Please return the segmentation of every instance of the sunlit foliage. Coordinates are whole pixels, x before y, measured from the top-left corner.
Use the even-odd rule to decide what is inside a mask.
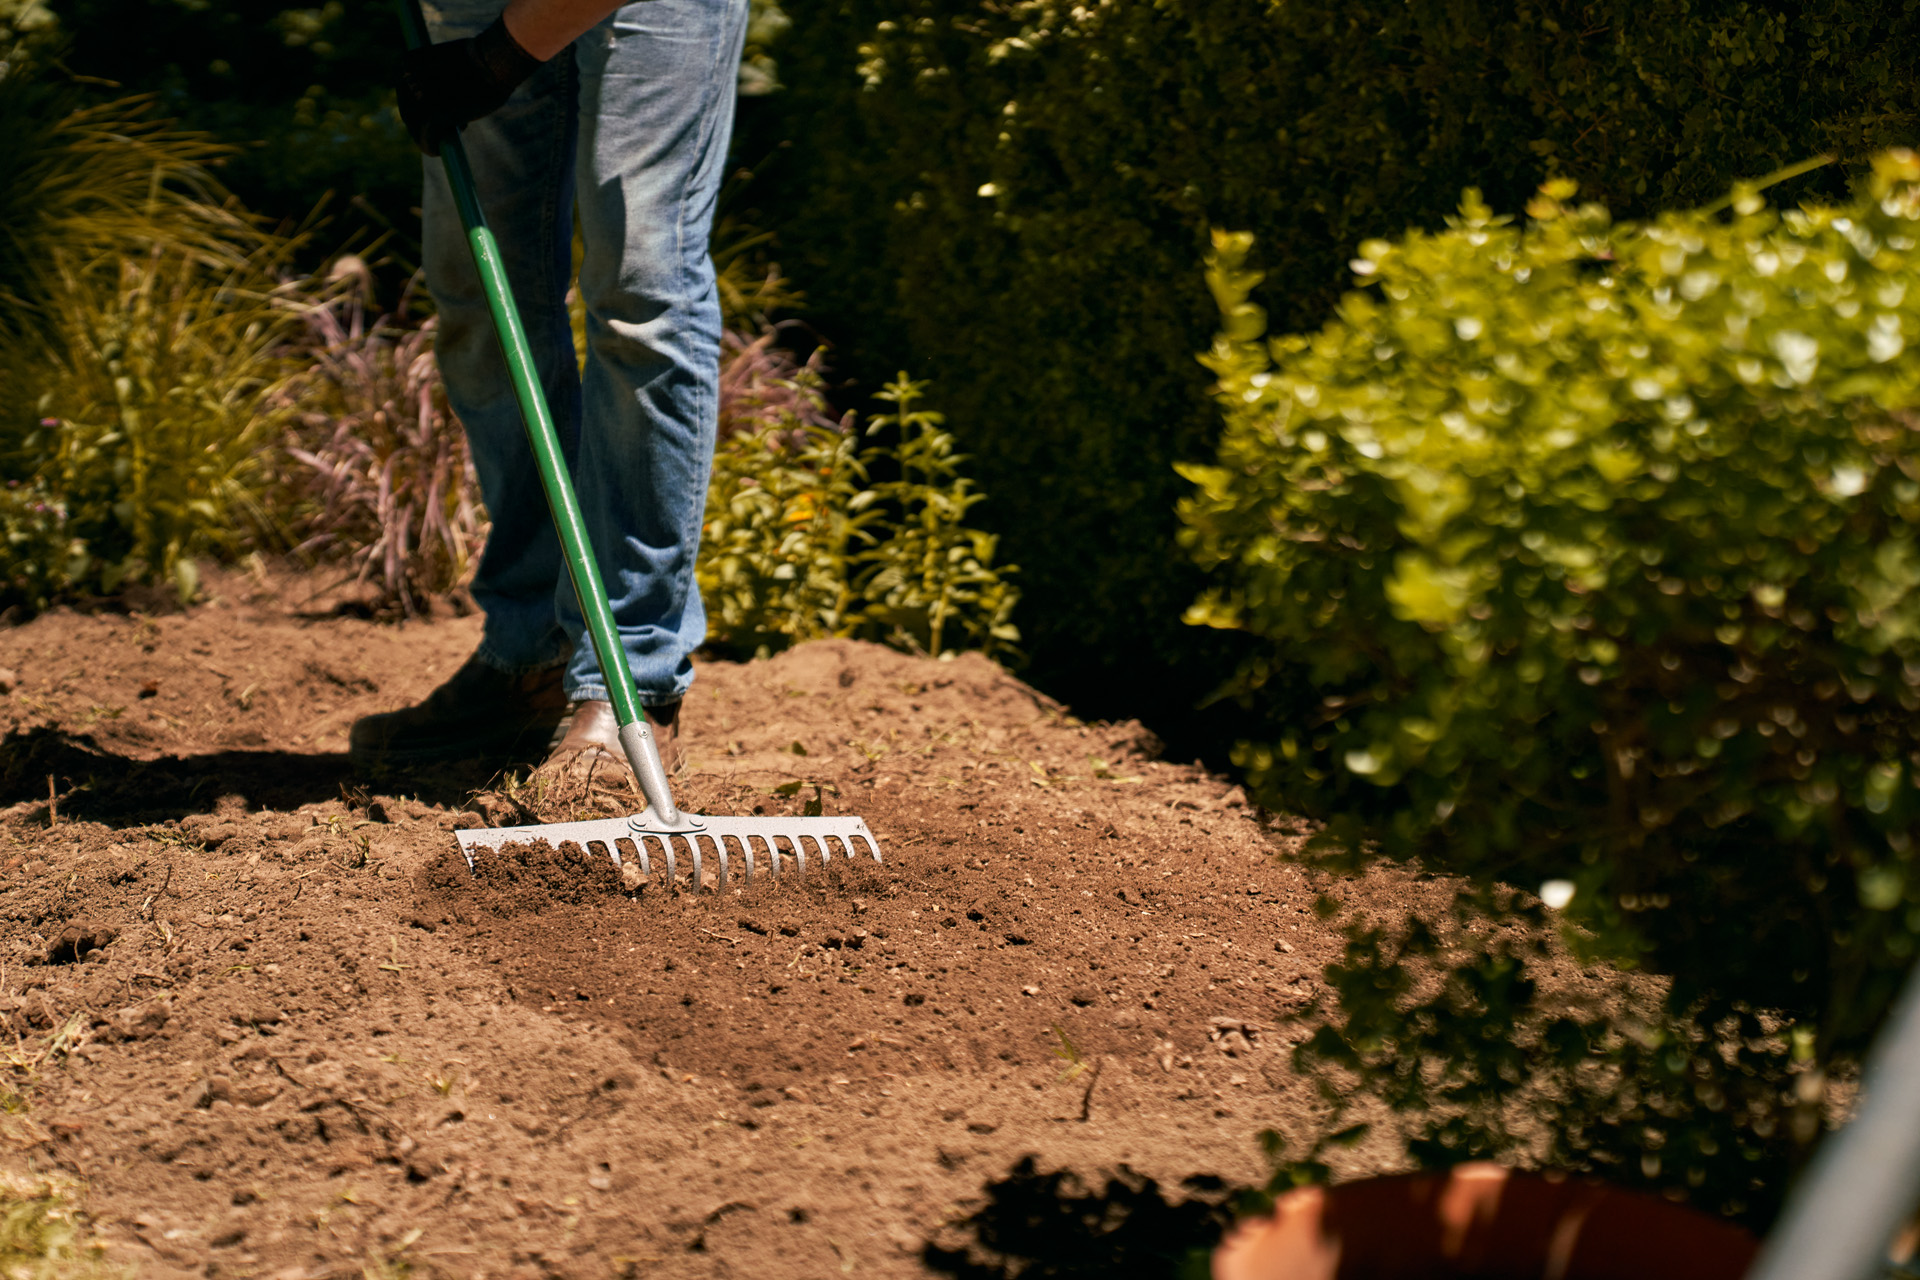
[[[1790,1148],[1815,1136],[1822,1073],[1856,1060],[1920,939],[1914,829],[1920,810],[1920,429],[1920,158],[1890,152],[1853,204],[1775,212],[1749,187],[1719,207],[1618,226],[1564,182],[1547,183],[1520,225],[1469,195],[1445,232],[1366,242],[1351,266],[1361,285],[1317,333],[1266,340],[1242,236],[1218,235],[1210,275],[1226,329],[1207,357],[1227,424],[1215,466],[1186,468],[1185,540],[1220,583],[1189,611],[1190,622],[1249,631],[1264,643],[1235,686],[1269,728],[1237,749],[1255,790],[1271,805],[1328,817],[1327,857],[1350,866],[1378,853],[1525,888],[1569,881],[1564,918],[1579,949],[1668,976],[1665,1014],[1629,1034],[1606,1016],[1543,1031],[1535,989],[1490,935],[1412,948],[1444,959],[1450,988],[1405,1016],[1412,989],[1380,977],[1400,968],[1402,940],[1360,933],[1340,975],[1353,1035],[1318,1047],[1349,1066],[1404,1077],[1434,1113],[1435,1154],[1500,1148],[1499,1105],[1538,1079],[1484,1060],[1517,1051],[1514,1032],[1437,1050],[1469,1015],[1489,1029],[1537,1020],[1525,1060],[1561,1074],[1556,1153],[1562,1160],[1698,1190],[1748,1212],[1777,1195]],[[1463,1074],[1436,1078],[1413,1064],[1453,1059]]]
[[[758,397],[735,396],[737,429],[723,436],[716,457],[697,572],[714,639],[724,647],[747,653],[771,651],[801,640],[831,635],[870,639],[937,656],[968,647],[1007,657],[1020,636],[1010,617],[1020,594],[1011,584],[1014,567],[994,564],[995,539],[964,523],[969,510],[983,498],[963,475],[940,416],[916,406],[925,388],[902,377],[882,391],[898,412],[875,417],[867,431],[882,443],[862,449],[851,418],[839,423],[826,418],[816,370],[775,365],[757,378]],[[898,478],[874,481],[879,470]]]

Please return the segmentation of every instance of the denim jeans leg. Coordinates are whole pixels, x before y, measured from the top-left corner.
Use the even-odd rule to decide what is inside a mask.
[[[423,254],[428,284],[438,312],[435,350],[452,408],[465,428],[492,526],[471,589],[486,618],[479,656],[493,666],[510,671],[549,667],[566,659],[572,646],[555,612],[555,582],[565,580],[560,549],[479,279],[440,160],[424,160]],[[573,171],[577,125],[575,68],[564,55],[547,63],[499,110],[462,130],[481,205],[493,230],[565,454],[577,454],[580,406],[579,377],[565,301],[571,270]],[[499,15],[502,0],[440,0],[426,8],[433,37],[442,40],[473,35]]]
[[[582,426],[575,481],[632,677],[643,705],[656,705],[681,697],[693,682],[691,654],[705,638],[706,621],[694,574],[717,422],[720,309],[708,241],[730,137],[748,0],[644,0],[626,5],[575,43],[581,113],[576,162],[584,253],[580,284],[588,315]],[[556,611],[575,648],[565,684],[571,699],[607,697],[576,603],[562,581]]]

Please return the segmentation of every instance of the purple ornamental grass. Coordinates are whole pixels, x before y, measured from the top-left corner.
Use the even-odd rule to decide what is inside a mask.
[[[449,594],[462,583],[487,527],[463,432],[448,408],[432,352],[434,320],[403,328],[408,298],[392,313],[369,321],[359,297],[344,297],[311,309],[306,318],[312,338],[312,365],[300,381],[304,408],[285,442],[285,453],[297,465],[288,480],[302,514],[296,521],[294,554],[353,567],[355,582],[376,582],[385,602],[417,617],[432,596]]]
[[[292,466],[283,478],[295,513],[290,538],[295,556],[352,567],[354,582],[376,584],[381,604],[418,617],[433,596],[450,594],[463,583],[488,528],[464,434],[447,405],[432,349],[435,322],[406,323],[412,285],[394,312],[369,320],[362,290],[349,290],[306,313],[312,364],[297,381],[300,411],[283,445]],[[719,424],[720,439],[775,430],[767,440],[794,455],[807,447],[807,427],[847,430],[830,412],[824,393],[823,350],[816,350],[803,363],[777,344],[778,326],[753,335],[729,330],[722,335]],[[345,258],[334,270],[336,280],[365,269]]]
[[[773,437],[793,453],[805,448],[807,425],[844,431],[844,424],[829,413],[824,393],[824,348],[816,348],[803,364],[774,342],[783,326],[773,326],[753,337],[730,330],[723,333],[721,347],[719,438],[723,441],[737,434],[754,434],[775,426],[787,429]]]

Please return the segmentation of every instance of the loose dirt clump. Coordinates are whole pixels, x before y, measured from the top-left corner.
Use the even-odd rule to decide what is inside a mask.
[[[478,643],[476,618],[390,626],[298,606],[298,586],[231,579],[191,612],[152,617],[56,612],[0,634],[0,661],[19,681],[0,701],[0,1025],[42,1054],[9,1157],[83,1179],[107,1257],[150,1275],[340,1276],[403,1262],[425,1275],[924,1275],[964,1243],[953,1226],[1019,1178],[1177,1188],[1193,1174],[1239,1183],[1262,1177],[1257,1130],[1312,1131],[1322,1103],[1288,1063],[1338,940],[1311,909],[1320,891],[1389,914],[1438,892],[1403,875],[1315,883],[1286,857],[1296,841],[1204,769],[1162,762],[1139,725],[1086,724],[977,655],[939,663],[847,641],[809,644],[767,662],[704,664],[684,714],[691,765],[677,787],[689,810],[799,814],[809,803],[866,817],[886,855],[698,896],[657,879],[631,893],[614,867],[572,846],[514,845],[468,869],[451,835],[459,825],[598,814],[621,797],[540,795],[540,783],[468,770],[360,779],[343,757],[352,718],[418,699]],[[1353,1169],[1386,1167],[1399,1157],[1384,1136],[1345,1156]]]

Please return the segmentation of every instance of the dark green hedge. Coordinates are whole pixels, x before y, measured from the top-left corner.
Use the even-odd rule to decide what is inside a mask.
[[[1025,575],[1021,623],[1039,682],[1089,713],[1156,716],[1175,738],[1210,731],[1182,715],[1235,665],[1230,639],[1180,625],[1199,575],[1173,547],[1174,504],[1184,488],[1170,464],[1210,456],[1218,422],[1193,353],[1208,346],[1216,320],[1198,268],[1212,226],[1253,231],[1267,282],[1258,297],[1280,330],[1317,327],[1348,278],[1345,264],[1362,238],[1440,222],[1472,184],[1496,207],[1518,207],[1545,175],[1566,174],[1622,217],[1714,199],[1731,183],[1834,148],[1851,164],[1874,148],[1915,138],[1920,39],[1916,5],[1824,0],[1802,5],[1607,1],[1585,4],[1184,0],[985,4],[962,0],[822,0],[802,9],[779,49],[788,148],[760,183],[762,216],[780,231],[780,258],[809,295],[816,321],[870,386],[899,366],[933,378],[988,499],[979,512]],[[1785,196],[1844,193],[1846,165],[1800,180]]]

